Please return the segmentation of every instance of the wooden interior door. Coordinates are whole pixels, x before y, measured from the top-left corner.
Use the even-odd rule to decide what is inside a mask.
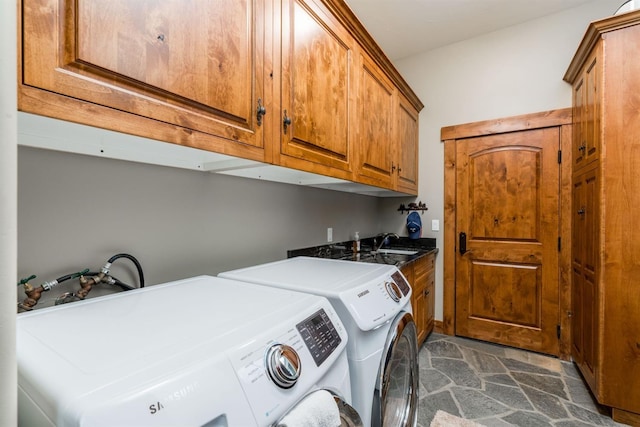
[[[560,135],[558,128],[543,128],[457,140],[457,156],[456,232],[467,239],[458,241],[456,265],[456,334],[469,337],[555,355],[559,352],[558,330],[559,326],[559,198],[560,168],[558,162]]]

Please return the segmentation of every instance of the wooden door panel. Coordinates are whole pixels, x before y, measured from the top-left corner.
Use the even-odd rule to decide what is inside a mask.
[[[585,83],[586,87],[584,96],[585,100],[586,113],[584,119],[586,121],[584,128],[586,132],[584,154],[585,160],[590,161],[600,156],[598,147],[600,139],[599,130],[600,132],[600,106],[599,93],[600,65],[596,55],[591,61],[585,72]]]
[[[586,138],[587,134],[586,129],[585,86],[585,80],[583,78],[574,84],[573,95],[573,119],[574,123],[572,131],[573,133],[573,151],[572,155],[574,163],[577,166],[584,164],[586,149]]]
[[[327,165],[341,169],[350,169],[351,141],[349,125],[350,105],[350,86],[353,81],[353,61],[352,42],[346,32],[339,32],[337,24],[333,29],[328,26],[330,18],[310,2],[291,0],[283,3],[282,58],[283,56],[282,84],[283,92],[282,107],[291,123],[283,134],[281,153],[297,158]]]
[[[471,156],[469,161],[470,185],[470,200],[471,220],[469,225],[472,238],[480,240],[503,240],[527,242],[540,241],[540,213],[538,203],[540,183],[538,173],[541,149],[536,147],[519,147],[513,150],[507,150],[502,147],[484,150]]]
[[[24,0],[24,84],[33,86],[71,97],[264,149],[263,127],[257,123],[256,110],[259,97],[265,103],[264,60],[266,37],[261,19],[265,14],[263,1],[231,0],[188,2],[176,0],[103,1],[89,0]]]
[[[579,238],[584,242],[584,256],[583,265],[585,274],[589,276],[592,282],[595,282],[595,277],[600,248],[597,244],[599,228],[598,222],[599,202],[599,190],[596,170],[594,170],[586,176],[584,181],[585,193],[583,204],[581,206],[584,212],[582,215],[584,218],[584,235]]]
[[[189,2],[178,0],[112,0],[106,1],[78,0],[78,52],[77,61],[111,72],[117,76],[127,78],[231,115],[236,120],[245,124],[249,123],[254,109],[251,103],[252,81],[253,75],[251,9],[246,1],[228,0]]]
[[[426,325],[425,339],[432,330],[433,332],[435,320],[435,272],[431,272],[427,278],[427,286],[425,292],[425,301],[426,309],[425,313]]]
[[[572,356],[575,362],[579,365],[584,364],[584,316],[583,299],[584,277],[583,270],[585,255],[585,233],[586,233],[584,212],[585,200],[585,188],[583,179],[575,179],[573,184],[572,199],[572,312]]]
[[[574,361],[579,365],[583,364],[584,358],[584,345],[583,308],[582,300],[583,302],[583,277],[580,273],[579,269],[574,268],[572,278],[572,305],[571,316],[572,338],[572,356]]]
[[[558,324],[558,256],[557,242],[559,230],[559,168],[557,157],[560,136],[557,129],[549,128],[472,138],[457,142],[457,231],[467,233],[467,252],[457,255],[456,306],[456,334],[463,335],[551,354],[559,352],[556,328]]]
[[[573,278],[572,289],[572,354],[575,361],[580,367],[584,377],[591,387],[596,387],[596,382],[598,334],[598,318],[597,267],[599,254],[598,237],[599,228],[598,221],[598,170],[592,166],[588,171],[575,177],[573,185],[573,203],[572,260]]]
[[[500,262],[473,262],[471,266],[471,282],[469,286],[470,317],[490,322],[505,323],[522,326],[540,328],[541,296],[541,285],[542,277],[540,265],[508,264]]]

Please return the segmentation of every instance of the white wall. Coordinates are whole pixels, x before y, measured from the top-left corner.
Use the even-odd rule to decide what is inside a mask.
[[[0,178],[0,384],[0,426],[14,426],[17,420],[17,381],[15,347],[15,339],[16,259],[17,222],[16,218],[17,192],[17,141],[16,84],[17,80],[16,69],[16,2],[4,1],[0,3]]]
[[[395,65],[426,106],[420,115],[420,199],[426,203],[430,210],[423,215],[423,237],[436,237],[438,247],[443,250],[442,220],[444,216],[443,183],[443,146],[440,140],[441,127],[561,108],[571,107],[571,88],[562,78],[590,22],[613,14],[620,4],[620,0],[597,0],[586,5],[401,60]],[[442,255],[437,260],[436,295],[436,319],[442,319]],[[430,232],[431,219],[441,220],[441,232]],[[386,221],[393,221],[391,228],[400,226],[401,220],[389,218],[387,213]]]

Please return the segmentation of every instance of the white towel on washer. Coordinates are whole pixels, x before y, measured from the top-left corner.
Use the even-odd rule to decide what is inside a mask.
[[[320,390],[309,395],[300,402],[278,423],[278,427],[339,427],[341,424],[339,410],[333,396],[328,391]]]

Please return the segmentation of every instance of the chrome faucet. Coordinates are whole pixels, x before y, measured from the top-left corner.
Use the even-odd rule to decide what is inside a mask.
[[[399,238],[398,234],[394,233],[384,233],[377,236],[382,236],[380,243],[379,243],[376,248],[375,241],[374,242],[374,248],[372,252],[372,253],[376,253],[381,249],[385,242],[387,238],[392,237],[396,239],[400,239]]]

